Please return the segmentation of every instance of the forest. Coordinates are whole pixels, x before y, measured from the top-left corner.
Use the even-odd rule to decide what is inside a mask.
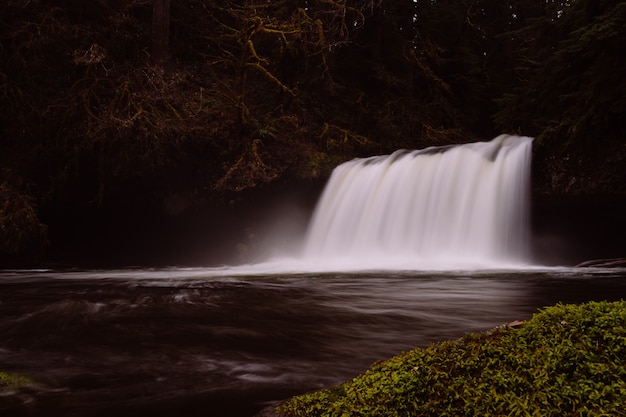
[[[315,195],[336,165],[351,158],[389,153],[400,148],[412,149],[490,139],[503,132],[534,136],[533,190],[536,195],[567,196],[626,195],[626,68],[623,49],[626,44],[626,0],[144,0],[4,0],[0,6],[0,266],[30,266],[49,263],[94,263],[115,252],[119,263],[151,261],[165,252],[185,251],[190,239],[212,240],[211,247],[197,246],[203,254],[231,251],[238,241],[255,238],[243,225],[232,242],[224,229],[245,213],[261,206],[264,196],[288,192]],[[192,254],[187,257],[160,259],[164,262],[186,262]]]

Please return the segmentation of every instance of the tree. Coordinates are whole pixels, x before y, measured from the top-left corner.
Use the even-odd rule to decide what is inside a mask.
[[[516,82],[500,101],[500,109],[496,116],[497,123],[503,129],[523,129],[531,135],[550,135],[556,131],[567,139],[567,143],[581,146],[624,137],[623,117],[626,112],[625,81],[615,75],[623,71],[625,61],[620,49],[626,41],[626,2],[611,0],[578,0],[574,2],[558,2],[548,3],[545,15],[530,22],[520,30],[503,35],[511,38],[516,49]]]
[[[154,0],[153,9],[152,42],[152,62],[158,65],[163,64],[168,59],[169,49],[169,38],[170,16],[170,0]]]
[[[504,35],[515,42],[515,82],[498,101],[499,109],[495,116],[496,123],[503,131],[517,131],[537,137],[534,147],[538,162],[535,178],[547,192],[574,193],[592,189],[597,193],[625,193],[624,168],[626,161],[626,130],[623,121],[626,116],[626,80],[619,76],[624,70],[626,63],[621,49],[626,42],[626,2],[613,0],[577,0],[573,2],[551,2],[546,4],[546,13],[517,31]]]

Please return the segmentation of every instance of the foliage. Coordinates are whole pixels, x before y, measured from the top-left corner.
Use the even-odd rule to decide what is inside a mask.
[[[194,0],[173,3],[171,13],[171,63],[153,68],[149,57],[151,8],[148,1],[132,0],[117,2],[102,0],[86,4],[57,0],[43,6],[36,2],[11,2],[3,4],[0,38],[2,42],[1,93],[6,106],[4,136],[15,153],[25,155],[20,162],[37,176],[51,179],[43,188],[58,196],[60,189],[90,187],[78,192],[99,205],[130,179],[153,176],[155,172],[194,163],[209,188],[243,189],[274,180],[293,167],[294,159],[306,164],[309,156],[321,151],[348,157],[392,150],[397,147],[468,140],[461,133],[462,111],[455,106],[456,82],[448,83],[440,74],[442,45],[435,45],[426,29],[419,35],[425,42],[416,43],[415,4],[409,1],[396,5],[373,1],[281,1],[209,2]],[[213,167],[207,170],[197,158],[202,154]],[[18,150],[37,149],[36,153]]]
[[[339,386],[290,399],[279,407],[279,411],[291,416],[473,416],[477,415],[542,416],[577,416],[626,415],[622,405],[626,402],[626,302],[596,302],[580,305],[559,305],[544,309],[522,326],[505,326],[480,334],[469,334],[458,340],[434,344],[424,349],[413,350],[373,366],[369,371]]]
[[[41,223],[31,197],[16,190],[10,183],[6,180],[0,183],[0,261],[9,264],[33,261],[32,257],[40,255],[47,243],[47,227]]]
[[[618,140],[622,142],[626,132],[620,120],[626,110],[626,82],[617,76],[624,69],[624,57],[617,51],[626,40],[626,2],[577,0],[571,7],[564,7],[558,15],[548,14],[536,18],[519,30],[502,35],[515,37],[518,50],[515,70],[522,81],[501,99],[501,109],[496,115],[496,121],[503,127],[525,126],[534,135],[539,135],[541,140],[559,140],[570,147],[585,147]]]
[[[626,131],[622,122],[626,106],[626,80],[616,75],[623,72],[625,61],[618,49],[626,40],[626,2],[609,0],[605,1],[578,0],[565,7],[556,2],[554,6],[537,15],[525,25],[500,36],[511,39],[515,57],[513,68],[517,81],[497,100],[500,108],[495,115],[496,125],[505,130],[521,130],[536,137],[536,154],[541,162],[537,168],[536,178],[543,186],[544,191],[575,194],[592,188],[595,193],[624,193],[623,167],[626,160]],[[595,169],[600,163],[605,167],[601,172]]]

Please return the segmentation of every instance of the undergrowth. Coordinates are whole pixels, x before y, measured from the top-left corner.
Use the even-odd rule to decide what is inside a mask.
[[[579,305],[557,305],[542,310],[520,326],[503,326],[480,334],[468,334],[459,340],[437,343],[423,349],[415,349],[373,366],[370,370],[342,385],[292,398],[276,409],[282,415],[316,417],[347,416],[543,416],[626,416],[626,301],[616,302],[595,302]]]

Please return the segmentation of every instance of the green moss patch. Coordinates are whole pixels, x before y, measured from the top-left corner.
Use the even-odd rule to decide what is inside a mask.
[[[439,416],[626,416],[626,301],[616,302],[593,302],[581,305],[558,305],[539,311],[530,321],[514,326],[507,325],[481,334],[469,334],[458,340],[437,343],[423,349],[416,349],[375,365],[365,373],[339,386],[293,398],[282,404],[277,411],[290,416]]]
[[[30,379],[26,378],[26,377],[10,373],[0,371],[0,393],[7,390],[11,390],[21,388],[30,385],[31,383]]]
[[[29,378],[17,374],[0,371],[0,416],[21,415],[23,410],[21,407],[25,404],[33,402],[33,398],[29,388],[33,386],[33,382]]]

